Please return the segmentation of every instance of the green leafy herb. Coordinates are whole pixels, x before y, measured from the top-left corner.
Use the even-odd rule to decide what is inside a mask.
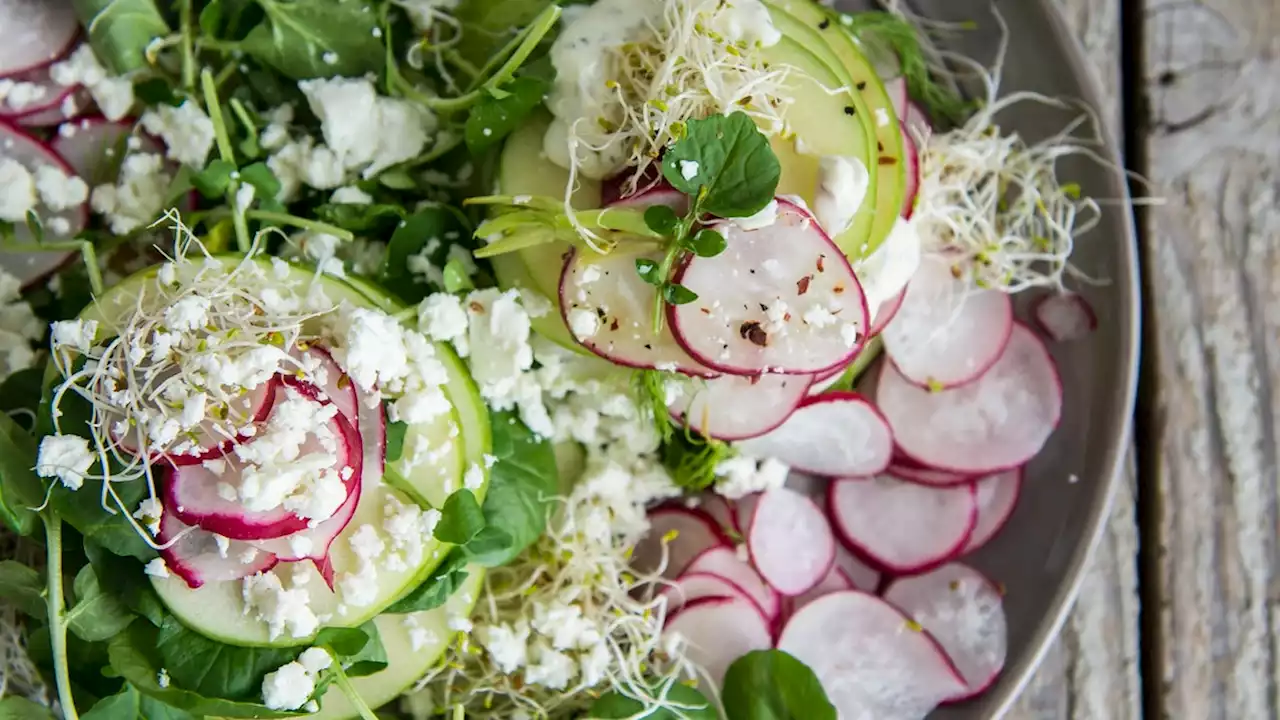
[[[353,77],[382,71],[385,60],[384,45],[375,34],[378,14],[366,11],[366,3],[353,0],[256,0],[265,13],[266,18],[239,43],[238,47],[259,61],[296,80],[326,77]]]
[[[378,234],[385,229],[395,228],[407,215],[406,209],[398,205],[377,203],[361,204],[334,203],[317,206],[314,215],[321,221],[338,226],[357,233],[370,233]]]
[[[722,217],[746,217],[759,212],[774,198],[781,171],[780,165],[767,140],[746,113],[735,112],[729,115],[719,115],[688,121],[686,135],[670,147],[664,156],[662,166],[663,175],[673,187],[697,199],[698,210]]]
[[[375,622],[369,621],[356,628],[326,628],[318,634],[312,645],[328,648],[335,654],[338,660],[346,669],[347,674],[353,677],[368,675],[384,670],[388,663],[388,658]]]
[[[426,253],[428,261],[435,267],[442,267],[447,263],[448,239],[452,236],[462,237],[470,235],[469,230],[452,210],[443,206],[429,206],[418,211],[408,217],[397,227],[388,244],[386,261],[382,273],[382,284],[404,302],[412,304],[419,302],[432,291],[433,287],[411,270],[410,258]],[[439,283],[443,284],[442,274]]]
[[[49,708],[31,701],[19,696],[10,696],[0,699],[0,720],[56,720]],[[87,714],[81,717],[88,718]],[[99,720],[97,717],[90,720]]]
[[[591,707],[586,714],[586,720],[715,720],[719,718],[716,708],[697,690],[676,682],[667,688],[661,705],[649,708],[639,701],[614,691],[602,695]],[[655,695],[660,692],[660,688],[654,688]],[[733,720],[738,720],[735,716],[730,715]]]
[[[37,443],[30,433],[19,426],[9,414],[0,413],[0,519],[15,532],[21,535],[30,535],[36,528],[39,519],[33,509],[43,502],[43,484],[34,472],[37,455]]]
[[[155,592],[144,571],[142,562],[132,557],[123,557],[110,552],[92,540],[86,539],[84,546],[85,554],[93,568],[100,587],[118,600],[132,612],[148,620],[152,625],[159,627],[165,620],[168,614]]]
[[[104,592],[100,586],[93,567],[85,564],[76,575],[73,586],[77,602],[65,613],[68,629],[82,639],[92,642],[108,640],[129,625],[135,617],[117,598]]]
[[[663,297],[668,304],[675,305],[682,305],[687,304],[696,300],[698,295],[687,288],[679,284],[669,283],[663,289]]]
[[[649,228],[658,233],[668,236],[674,235],[679,227],[680,219],[671,207],[659,204],[648,207],[644,212],[644,221]]]
[[[17,561],[6,560],[0,562],[0,598],[6,601],[28,616],[37,619],[46,618],[45,582],[37,571]]]
[[[722,253],[728,247],[724,236],[712,229],[702,229],[689,239],[688,248],[699,257],[714,257]]]
[[[799,660],[781,650],[762,650],[748,653],[735,661],[726,672],[722,697],[727,716],[736,720],[837,720],[837,711],[828,699],[817,676]]]
[[[897,56],[903,77],[907,83],[909,96],[922,103],[931,114],[955,122],[961,122],[973,110],[973,105],[950,90],[935,82],[931,74],[920,43],[919,32],[907,19],[893,13],[876,11],[841,16],[841,25],[856,38],[865,44],[883,43]]]
[[[658,263],[648,258],[638,258],[636,261],[637,272],[643,281],[651,285],[658,286],[662,285],[663,281]]]
[[[468,561],[466,554],[460,549],[454,549],[425,580],[383,612],[393,614],[403,614],[433,609],[442,606],[462,584],[468,575],[466,568]]]
[[[194,188],[207,198],[216,199],[224,196],[233,179],[233,175],[237,169],[233,163],[222,159],[214,159],[207,164],[204,169],[192,175],[190,179]]]
[[[441,511],[442,515],[434,531],[434,536],[440,541],[457,545],[465,545],[485,527],[485,518],[482,510],[473,493],[466,489],[459,489],[449,495]]]
[[[136,81],[133,86],[134,94],[137,99],[146,105],[162,105],[179,106],[184,102],[185,98],[175,92],[173,87],[165,78],[151,77]]]
[[[466,266],[459,258],[451,258],[446,264],[443,270],[443,278],[444,288],[447,293],[457,293],[474,289],[474,284]]]
[[[73,0],[73,5],[82,25],[87,29],[90,43],[97,57],[116,75],[124,75],[150,66],[146,58],[147,49],[155,39],[167,36],[172,32],[154,0]]]
[[[407,424],[401,421],[390,421],[386,423],[385,457],[386,463],[393,463],[398,461],[402,458],[406,431],[407,431]]]
[[[706,439],[694,433],[696,428],[686,427],[684,432],[676,433],[662,446],[662,460],[676,485],[691,491],[703,490],[715,483],[716,479],[715,470],[723,461],[733,456],[734,452],[729,444],[713,439]]]
[[[241,181],[254,187],[256,196],[261,202],[268,205],[274,202],[281,189],[281,183],[274,173],[265,163],[255,162],[239,170],[239,177]]]
[[[483,97],[471,110],[465,124],[465,141],[468,148],[473,154],[481,153],[503,140],[522,123],[541,104],[548,89],[548,83],[540,78],[528,77],[519,77],[502,86],[500,94],[491,92]]]
[[[172,677],[172,685],[208,698],[243,700],[260,696],[262,681],[266,674],[295,659],[301,648],[237,647],[213,640],[189,629],[173,616],[167,616],[157,632],[148,626],[139,631],[140,622],[135,621],[123,635],[135,640],[142,632],[149,641],[141,647],[151,648],[159,664]],[[133,677],[124,676],[145,690]]]
[[[476,536],[484,543],[468,549],[471,562],[491,567],[507,564],[545,532],[549,502],[558,494],[559,481],[554,452],[551,443],[536,436],[510,412],[492,412],[490,418],[493,438],[491,451],[496,461],[490,469],[486,498],[482,509],[487,526],[501,529],[510,539],[504,547],[500,538],[492,534]]]

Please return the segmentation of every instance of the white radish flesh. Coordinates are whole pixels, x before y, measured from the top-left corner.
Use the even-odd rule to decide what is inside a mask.
[[[682,383],[679,394],[669,408],[675,419],[704,435],[726,441],[737,441],[762,435],[785,423],[804,398],[811,382],[811,376],[781,375],[770,374],[751,377],[727,375],[704,380],[690,379]]]
[[[876,592],[880,587],[882,576],[880,572],[868,565],[842,546],[837,546],[833,568],[838,571],[849,581],[851,588],[871,593]]]
[[[52,168],[66,176],[74,176],[74,171],[59,156],[38,140],[19,130],[0,122],[0,165],[6,160],[14,160],[34,176],[41,168]],[[0,269],[17,278],[25,286],[54,272],[70,259],[76,252],[71,250],[40,251],[14,248],[0,251]],[[84,228],[88,220],[88,201],[55,210],[45,204],[36,193],[37,201],[33,210],[39,218],[45,242],[59,242],[71,239]],[[37,241],[26,222],[15,222],[13,242],[18,246],[33,246]],[[0,19],[5,16],[0,9]],[[1,36],[8,31],[0,31]]]
[[[905,103],[905,110],[899,117],[909,136],[917,141],[917,146],[930,137],[933,132],[932,124],[927,114],[916,102],[908,98]]]
[[[741,656],[753,651],[772,648],[772,635],[769,623],[752,603],[739,599],[707,599],[687,605],[667,622],[664,632],[667,636],[677,636],[683,640],[685,656],[703,670],[715,688],[719,688],[729,666]]]
[[[959,554],[970,538],[977,519],[977,511],[973,488],[969,484],[953,488],[937,488],[905,482],[888,475],[880,475],[870,478],[845,479],[833,482],[830,487],[828,503],[833,525],[846,545],[862,557],[888,571],[898,574],[921,572],[946,562]]]
[[[821,582],[830,570],[834,561],[835,541],[830,525],[822,510],[809,498],[787,488],[777,488],[763,493],[757,502],[747,536],[747,544],[753,565],[769,585],[783,595],[794,596],[803,594]]]
[[[632,565],[640,572],[646,574],[661,571],[661,575],[669,579],[679,577],[697,557],[712,548],[728,547],[730,543],[709,516],[699,511],[680,508],[662,508],[649,513],[650,528],[647,535],[635,546],[632,557]]]
[[[902,75],[883,82],[886,93],[890,100],[895,116],[899,118],[904,117],[909,99],[907,83]]]
[[[862,476],[877,473],[887,467],[892,457],[893,437],[888,424],[876,409],[861,395],[851,392],[832,392],[808,399],[780,426],[767,434],[742,442],[740,448],[744,453],[759,457],[774,457],[798,470],[824,476]]]
[[[888,587],[883,597],[917,622],[938,641],[968,685],[966,691],[947,700],[956,701],[969,698],[985,690],[992,684],[1004,665],[1007,653],[1007,625],[1000,591],[983,575],[964,565],[952,563],[925,574],[897,580]]]
[[[971,288],[968,283],[953,276],[950,263],[940,256],[925,256],[912,277],[904,299],[896,315],[881,332],[887,354],[902,374],[917,384],[935,389],[957,386],[974,381],[996,362],[1008,341],[1013,322],[1012,305],[1007,294],[999,291]]]
[[[315,393],[317,401],[333,403],[338,412],[354,423],[358,416],[358,399],[356,386],[337,363],[330,352],[322,346],[312,344],[305,347],[297,347],[289,354],[299,364],[294,372],[284,374],[282,378],[285,384],[305,394]]]
[[[560,306],[566,325],[575,339],[591,352],[625,367],[673,371],[703,377],[717,374],[692,359],[676,340],[669,323],[664,321],[660,329],[654,330],[653,314],[658,290],[638,276],[636,261],[641,258],[661,262],[661,252],[637,253],[618,251],[602,256],[586,250],[574,250],[566,260],[560,283]]]
[[[1020,468],[988,476],[974,482],[978,517],[973,533],[962,552],[967,553],[977,550],[991,540],[1004,526],[1013,512],[1020,493],[1023,472]]]
[[[245,542],[224,538],[220,540],[213,533],[187,525],[166,509],[162,514],[156,540],[162,545],[177,540],[160,551],[167,569],[195,590],[207,582],[222,582],[236,580],[270,570],[279,560],[273,555]]]
[[[79,19],[70,0],[0,0],[0,18],[4,19],[0,27],[0,78],[50,64],[68,54],[80,30]]]
[[[826,236],[808,212],[787,201],[779,201],[775,223],[749,231],[732,222],[720,223],[715,229],[726,237],[727,249],[715,257],[689,257],[676,274],[675,281],[699,296],[690,303],[668,306],[668,317],[678,340],[694,359],[710,368],[731,374],[748,375],[763,372],[813,374],[849,363],[863,341],[869,325],[866,302],[856,276],[841,251]]]
[[[738,524],[736,516],[736,510],[734,502],[720,495],[710,492],[703,496],[703,502],[701,509],[716,522],[720,529],[726,534],[733,533],[742,534],[742,529]]]
[[[717,547],[702,553],[688,567],[688,573],[706,573],[720,577],[742,590],[770,621],[776,619],[781,611],[781,596],[767,584],[755,569],[750,566],[732,547]]]
[[[846,574],[834,565],[824,578],[816,585],[801,595],[788,599],[789,613],[793,614],[812,602],[820,598],[833,593],[863,588],[856,587]]]
[[[267,540],[254,540],[246,542],[259,549],[276,555],[281,561],[292,562],[304,560],[322,561],[327,557],[331,544],[350,522],[358,505],[362,489],[358,483],[339,509],[329,518],[316,525],[283,537]],[[333,579],[327,578],[331,586]]]
[[[51,141],[52,148],[83,178],[92,185],[114,181],[109,175],[110,169],[118,167],[125,154],[132,152],[141,152],[164,155],[163,145],[146,134],[135,133],[133,124],[125,121],[113,122],[100,117],[71,122]],[[136,149],[130,147],[130,143],[137,145]]]
[[[1040,451],[1059,422],[1062,408],[1062,388],[1056,367],[1041,341],[1027,327],[1015,324],[1008,347],[995,364],[975,382],[950,390],[933,393],[910,382],[890,364],[883,365],[876,391],[876,403],[892,427],[899,450],[913,460],[926,466],[959,474],[977,475],[1020,466]]]
[[[922,465],[907,457],[896,454],[886,472],[902,480],[924,484],[944,487],[970,483],[978,479],[981,475],[956,473]]]
[[[8,92],[0,94],[0,118],[19,124],[27,124],[25,120],[41,115],[51,110],[56,111],[65,98],[75,92],[76,88],[62,87],[51,78],[49,69],[45,67],[32,70],[10,77],[1,79],[5,82],[11,82],[15,85]],[[21,92],[14,91],[18,87],[22,88]]]
[[[816,675],[841,718],[852,720],[921,720],[938,705],[965,692],[967,687],[936,641],[928,634],[913,627],[911,621],[893,606],[871,595],[855,591],[833,593],[806,605],[786,623],[776,646],[806,664]]]
[[[1064,342],[1082,339],[1092,333],[1097,328],[1097,318],[1090,304],[1079,294],[1071,292],[1064,292],[1056,294],[1048,295],[1038,300],[1033,308],[1033,315],[1038,326],[1049,338],[1056,342]]]
[[[705,573],[686,573],[662,590],[661,594],[668,599],[668,614],[673,614],[683,607],[706,598],[731,599],[739,598],[750,602],[750,598],[739,588],[723,578]]]
[[[879,306],[872,324],[870,334],[873,336],[878,335],[883,332],[884,328],[888,326],[900,310],[906,295],[906,288],[900,293]]]

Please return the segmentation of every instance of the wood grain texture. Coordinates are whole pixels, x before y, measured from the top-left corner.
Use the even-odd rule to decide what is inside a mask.
[[[1084,580],[1073,613],[1039,669],[1006,718],[1010,720],[1134,720],[1141,716],[1138,662],[1137,532],[1134,501],[1136,486],[1134,467],[1131,459],[1114,504],[1104,538]],[[1086,48],[1107,100],[1101,112],[1118,135],[1120,118],[1120,57],[1118,0],[1059,0],[1062,10]]]
[[[1274,0],[1146,0],[1146,82],[1150,112],[1147,144],[1153,182],[1167,203],[1152,210],[1147,269],[1158,292],[1148,299],[1153,311],[1159,379],[1155,415],[1149,422],[1155,467],[1144,468],[1144,479],[1159,492],[1158,527],[1146,528],[1161,550],[1158,569],[1160,703],[1163,718],[1225,720],[1279,717],[1277,656],[1280,650],[1280,560],[1277,556],[1277,432],[1280,403],[1280,197],[1280,8]]]

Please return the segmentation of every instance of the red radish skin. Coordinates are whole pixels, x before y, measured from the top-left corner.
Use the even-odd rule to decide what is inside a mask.
[[[901,211],[901,216],[906,219],[910,219],[914,214],[920,183],[920,155],[917,141],[904,123],[900,123],[904,149],[903,153],[905,164],[906,180],[903,205]]]
[[[829,523],[822,510],[809,498],[787,488],[777,488],[763,493],[757,502],[747,537],[747,545],[753,565],[769,585],[780,594],[793,597],[804,594],[821,582],[831,569],[834,559],[836,543]]]
[[[177,453],[151,452],[152,462],[161,462],[176,466],[198,465],[206,461],[226,457],[236,445],[248,441],[253,437],[253,433],[243,433],[232,439],[226,439],[224,434],[214,429],[215,422],[211,420],[201,424],[195,433],[196,443],[191,452]],[[241,398],[232,402],[232,410],[237,418],[243,418],[244,424],[258,425],[266,421],[278,397],[279,378],[273,378],[249,391]],[[112,430],[111,435],[120,450],[136,457],[139,455],[141,429],[136,429],[123,437],[116,436]]]
[[[875,336],[881,334],[898,313],[902,305],[906,295],[907,290],[905,287],[900,293],[880,306],[877,311],[870,330],[870,335]]]
[[[884,470],[892,459],[893,435],[887,422],[871,403],[859,393],[840,391],[807,398],[785,423],[767,434],[741,443],[738,448],[746,454],[761,457],[774,457],[797,470],[823,476],[857,476],[870,475]]]
[[[222,582],[236,580],[270,570],[279,561],[272,553],[262,551],[248,543],[236,540],[226,540],[226,550],[221,549],[213,533],[185,524],[166,509],[161,516],[160,527],[155,540],[164,547],[160,552],[168,570],[183,580],[191,589],[197,589],[207,582]]]
[[[90,92],[81,86],[69,88],[60,88],[59,100],[57,104],[40,111],[24,114],[14,119],[18,125],[30,128],[51,128],[97,112]]]
[[[926,467],[903,456],[895,456],[886,472],[906,481],[941,487],[946,487],[970,483],[978,479],[979,475],[962,474]]]
[[[689,426],[703,435],[726,441],[739,441],[763,435],[784,424],[805,398],[812,380],[810,376],[768,374],[754,377],[733,376],[729,375],[703,380],[691,379],[683,384],[681,393],[669,409],[677,423]]]
[[[282,376],[283,382],[291,387],[309,392],[313,389],[318,392],[317,400],[332,402],[340,413],[350,421],[355,421],[358,416],[358,398],[356,385],[336,361],[328,349],[318,344],[310,344],[305,347],[297,347],[290,354],[300,365],[297,373],[287,373]]]
[[[927,114],[916,102],[909,98],[906,100],[904,113],[899,116],[907,131],[908,136],[917,141],[917,146],[928,139],[933,133],[932,124]]]
[[[648,533],[635,547],[632,556],[632,564],[638,572],[647,574],[661,571],[661,576],[670,579],[680,576],[696,558],[709,549],[730,547],[731,543],[711,517],[698,510],[682,508],[662,508],[649,513],[650,528]]]
[[[75,174],[71,167],[46,145],[17,127],[0,120],[0,155],[15,160],[33,174],[39,167],[52,166],[71,177]],[[77,254],[73,251],[29,251],[16,249],[0,251],[0,268],[19,280],[24,288],[28,288],[62,267]],[[50,242],[68,240],[84,229],[89,220],[88,202],[53,213],[41,203],[35,208],[44,225],[45,239]],[[31,245],[35,239],[26,223],[14,224],[14,245]],[[53,232],[52,222],[56,219],[67,222],[66,233]]]
[[[788,598],[785,602],[788,607],[787,616],[793,615],[811,602],[832,593],[858,589],[851,580],[840,568],[833,566],[826,575],[818,584],[803,594],[792,598]]]
[[[80,24],[72,2],[68,0],[0,0],[0,17],[5,20],[0,29],[0,78],[47,66],[68,55],[75,46],[80,33]]]
[[[847,548],[868,562],[889,573],[899,575],[923,572],[948,562],[958,555],[968,543],[977,521],[977,506],[973,486],[967,485],[951,488],[937,488],[909,483],[887,475],[879,475],[871,478],[842,479],[831,483],[828,499],[832,524]]]
[[[607,200],[602,199],[605,207],[634,208],[645,208],[656,205],[665,205],[672,208],[679,215],[684,215],[688,208],[688,196],[674,188],[664,180],[659,182],[628,197],[618,197]]]
[[[771,622],[780,616],[781,609],[781,596],[763,580],[757,571],[748,564],[745,552],[741,557],[736,550],[730,547],[716,547],[701,553],[688,567],[688,573],[706,573],[720,577],[742,590]]]
[[[946,702],[956,702],[976,696],[991,686],[1003,668],[1007,653],[1007,628],[1001,592],[996,585],[980,573],[962,564],[952,563],[923,575],[895,580],[885,591],[884,598],[913,619],[937,640],[967,684],[966,690],[948,698]]]
[[[43,92],[39,98],[20,105],[15,105],[0,99],[0,116],[18,124],[31,126],[35,123],[23,122],[54,110],[59,118],[63,115],[57,110],[66,97],[76,92],[76,87],[64,87],[53,81],[48,68],[44,67],[22,73],[5,79],[18,83],[33,85],[42,88]]]
[[[814,672],[841,718],[875,720],[921,720],[938,705],[965,692],[967,686],[937,642],[926,632],[914,629],[910,620],[899,609],[872,595],[854,590],[829,594],[806,605],[785,624],[776,647],[796,657]]]
[[[980,379],[963,387],[933,393],[910,382],[890,364],[882,365],[875,394],[877,405],[895,431],[895,441],[902,454],[927,467],[967,475],[988,474],[1020,466],[1041,451],[1061,418],[1062,387],[1056,366],[1042,342],[1024,325],[1016,324],[1004,354]]]
[[[1004,292],[971,288],[966,281],[955,278],[946,258],[926,254],[912,277],[898,312],[880,333],[885,345],[885,352],[904,377],[925,388],[938,389],[962,386],[978,379],[998,360],[1008,342],[1014,321],[1010,297]]]
[[[660,594],[668,599],[668,615],[673,614],[683,607],[706,598],[729,599],[739,598],[754,603],[743,590],[724,578],[706,573],[686,573],[661,590]]]
[[[738,499],[734,504],[735,512],[735,521],[740,533],[745,536],[746,531],[750,526],[754,512],[756,503],[760,497],[760,493],[753,493]]]
[[[677,340],[696,361],[711,369],[734,375],[752,375],[764,372],[791,374],[815,374],[848,364],[860,348],[869,325],[867,303],[860,284],[846,258],[807,211],[789,201],[777,200],[777,220],[764,228],[745,230],[734,222],[722,222],[714,228],[725,236],[728,249],[712,258],[686,257],[673,279],[699,296],[691,303],[667,306],[667,316]]]
[[[1083,339],[1097,329],[1098,320],[1093,308],[1081,295],[1071,292],[1063,292],[1043,296],[1036,301],[1031,311],[1037,327],[1048,337],[1055,342],[1068,342]]]
[[[290,562],[309,560],[315,564],[331,590],[333,586],[332,566],[327,562],[329,550],[333,542],[349,524],[358,506],[361,495],[361,482],[357,479],[355,488],[333,516],[311,528],[307,528],[291,535],[269,540],[247,541],[253,546],[263,551],[277,556],[281,561]],[[305,545],[300,545],[299,540],[305,541]]]
[[[966,554],[974,551],[983,546],[999,533],[1014,511],[1021,489],[1024,470],[1019,468],[981,478],[974,482],[975,496],[978,508],[978,519],[969,541],[962,552]]]
[[[728,667],[741,656],[753,651],[772,648],[773,638],[768,621],[761,615],[759,609],[748,601],[736,599],[706,598],[686,606],[668,620],[663,633],[669,636],[679,636],[685,643],[684,654],[706,674],[706,679],[716,688],[720,687]]]

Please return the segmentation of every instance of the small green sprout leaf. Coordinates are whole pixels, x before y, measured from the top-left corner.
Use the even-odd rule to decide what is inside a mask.
[[[265,163],[257,162],[247,166],[240,170],[240,180],[254,187],[259,201],[274,201],[281,189],[281,183],[274,173]]]
[[[391,421],[386,423],[385,458],[386,462],[391,463],[399,461],[402,458],[407,424],[400,421]]]
[[[478,153],[491,147],[500,142],[523,122],[535,108],[541,104],[549,86],[541,78],[521,77],[513,80],[501,88],[493,88],[472,108],[465,125],[465,139],[468,149],[473,153]]]
[[[447,262],[443,270],[443,281],[446,292],[453,293],[474,289],[474,284],[466,266],[461,260],[454,258]]]
[[[647,208],[644,213],[644,221],[651,230],[666,236],[674,235],[679,226],[680,219],[671,207],[664,205],[654,205]]]
[[[434,535],[439,541],[460,545],[464,545],[478,535],[485,526],[485,519],[481,508],[473,493],[466,489],[460,489],[450,495],[441,510],[442,516],[434,531]]]
[[[637,258],[636,265],[637,272],[643,281],[651,285],[657,286],[661,285],[663,280],[658,263],[648,258]]]
[[[222,159],[215,159],[199,172],[192,175],[190,179],[193,186],[205,197],[211,199],[223,198],[237,169],[233,163]]]
[[[695,198],[701,211],[722,217],[746,217],[759,212],[774,198],[781,171],[780,165],[766,138],[759,130],[749,116],[740,111],[726,116],[719,115],[687,122],[687,135],[670,147],[663,158],[662,171],[665,178],[673,187]]]
[[[663,288],[663,296],[667,303],[674,305],[682,305],[690,303],[697,299],[698,295],[684,286],[677,284],[670,284]]]
[[[708,229],[703,229],[689,239],[689,247],[698,257],[714,257],[724,252],[727,246],[724,236],[714,230]]]

